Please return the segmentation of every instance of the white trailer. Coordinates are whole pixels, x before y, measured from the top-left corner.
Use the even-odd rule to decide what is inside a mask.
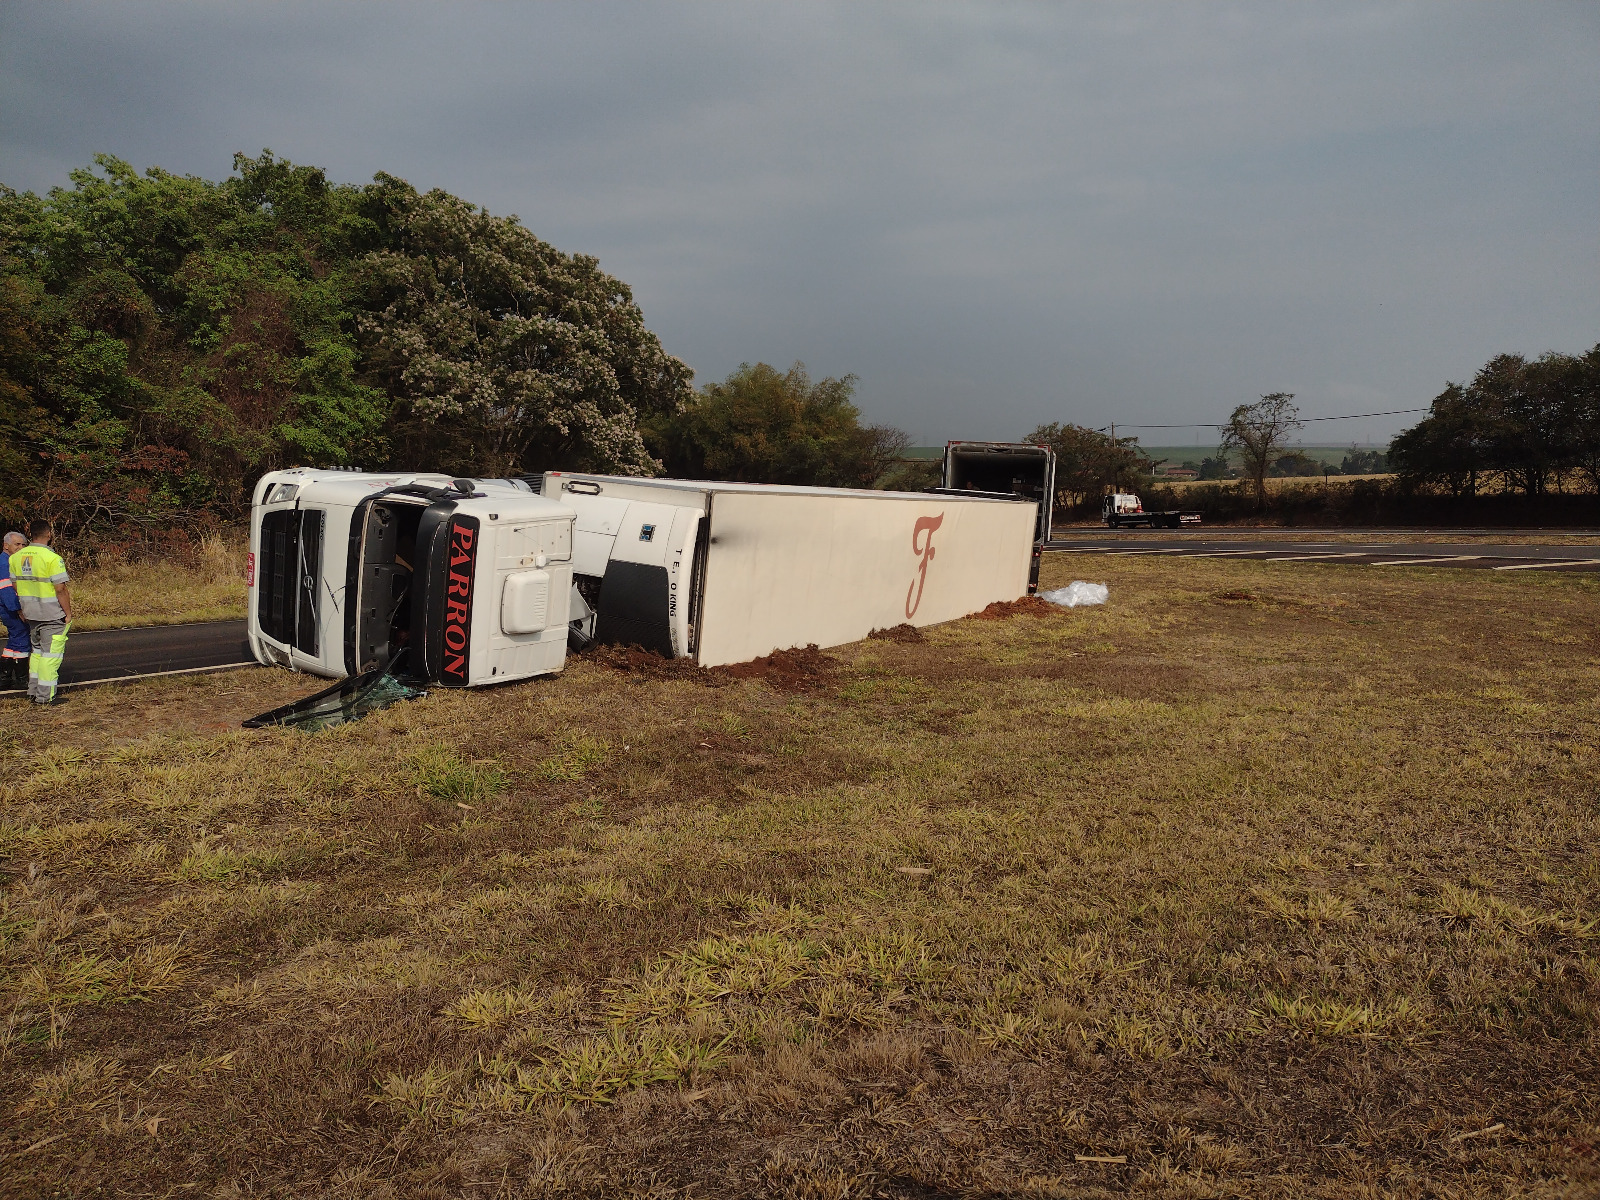
[[[908,623],[919,626],[948,621],[1028,593],[1038,507],[1033,503],[973,496],[649,479],[548,471],[541,492],[577,512],[573,552],[575,625],[579,638],[638,645],[670,657],[687,657],[706,667],[751,660],[776,650],[811,644],[827,647],[859,640],[875,629]]]
[[[476,686],[560,671],[569,641],[632,644],[708,667],[746,661],[779,649],[854,642],[878,627],[938,624],[1026,594],[1035,547],[1036,504],[974,496],[715,483],[549,472],[536,493],[528,482],[294,468],[265,475],[254,492],[248,565],[248,638],[256,659],[335,679],[366,673],[405,652],[408,676],[449,686]]]

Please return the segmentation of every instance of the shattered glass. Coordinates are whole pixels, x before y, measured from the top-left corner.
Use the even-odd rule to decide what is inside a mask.
[[[406,672],[406,652],[402,651],[386,665],[340,681],[329,688],[290,704],[269,711],[242,722],[244,728],[260,728],[276,725],[311,731],[330,728],[357,720],[401,701],[419,698],[426,695],[427,687]]]

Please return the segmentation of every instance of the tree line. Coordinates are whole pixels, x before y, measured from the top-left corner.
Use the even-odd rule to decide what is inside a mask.
[[[1456,497],[1475,497],[1490,483],[1531,497],[1577,490],[1600,491],[1600,349],[1600,345],[1578,356],[1551,352],[1531,360],[1515,354],[1501,354],[1485,364],[1468,384],[1451,383],[1433,400],[1427,416],[1393,441],[1389,460],[1406,487],[1440,489]]]
[[[1336,470],[1286,446],[1287,435],[1302,427],[1292,393],[1272,393],[1236,407],[1222,427],[1218,450],[1197,464],[1202,482],[1239,478],[1247,482],[1258,507],[1268,504],[1266,478],[1392,473],[1397,494],[1438,493],[1465,500],[1490,490],[1536,496],[1600,491],[1600,347],[1579,355],[1550,352],[1531,360],[1516,354],[1500,354],[1485,364],[1468,384],[1448,383],[1421,421],[1395,438],[1386,452],[1352,447]],[[1023,439],[1055,448],[1060,501],[1070,506],[1086,503],[1108,490],[1132,490],[1151,483],[1155,464],[1134,439],[1074,424],[1052,423],[1037,427]]]
[[[133,167],[106,155],[43,197],[0,186],[0,515],[9,523],[44,515],[71,531],[124,537],[242,517],[260,474],[290,464],[440,471],[498,477],[554,467],[631,474],[680,473],[869,486],[904,448],[904,434],[862,424],[851,400],[854,378],[812,380],[800,363],[786,372],[755,363],[696,393],[689,366],[663,349],[625,283],[603,272],[594,257],[558,251],[520,224],[443,191],[422,192],[386,173],[361,186],[334,184],[320,168],[296,165],[267,153],[235,157],[233,175],[220,182]]]

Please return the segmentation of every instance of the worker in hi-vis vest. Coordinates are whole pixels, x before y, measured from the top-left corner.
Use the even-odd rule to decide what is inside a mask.
[[[57,703],[57,685],[72,615],[69,579],[63,559],[49,546],[54,533],[49,522],[37,519],[28,526],[30,543],[10,556],[9,564],[22,615],[29,625],[31,640],[28,689],[30,699],[39,704]]]
[[[5,649],[0,650],[0,690],[21,690],[27,687],[28,672],[27,664],[31,654],[30,630],[20,611],[20,605],[10,576],[9,556],[27,544],[27,538],[19,532],[13,531],[5,534],[0,543],[0,620],[6,627]]]

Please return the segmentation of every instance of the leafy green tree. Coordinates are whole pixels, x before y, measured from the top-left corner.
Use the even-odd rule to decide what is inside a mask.
[[[1283,452],[1286,434],[1299,427],[1298,411],[1292,403],[1293,393],[1271,393],[1263,396],[1255,403],[1236,406],[1224,430],[1220,449],[1222,453],[1236,452],[1242,461],[1244,475],[1252,481],[1258,507],[1264,506],[1267,498],[1265,484],[1272,462]]]
[[[803,363],[797,362],[785,373],[765,363],[743,364],[723,381],[705,384],[693,401],[679,411],[659,414],[646,424],[647,437],[669,474],[685,478],[869,488],[894,467],[909,441],[903,432],[883,426],[863,426],[853,399],[855,376],[812,380]]]
[[[30,381],[29,394],[40,413],[18,436],[41,467],[26,506],[67,525],[148,528],[240,513],[255,475],[291,460],[338,464],[377,441],[389,407],[386,395],[359,382],[341,269],[350,249],[333,235],[360,193],[328,186],[320,171],[285,164],[268,153],[257,159],[235,157],[236,176],[221,184],[151,169],[143,174],[107,155],[44,198],[7,192],[0,204],[0,237],[8,279],[37,289],[35,321],[49,364]]]
[[[1339,473],[1349,475],[1378,474],[1386,473],[1389,469],[1386,452],[1352,446],[1345,454],[1341,462]]]
[[[555,465],[650,473],[660,466],[644,450],[637,417],[675,412],[689,396],[690,369],[661,350],[623,284],[601,272],[593,258],[563,255],[508,218],[496,218],[441,191],[424,195],[385,174],[363,187],[330,184],[323,172],[264,154],[235,157],[233,175],[219,183],[101,157],[44,197],[0,187],[0,463],[5,476],[0,498],[11,521],[45,513],[67,528],[132,533],[242,515],[259,474],[290,463],[414,467],[487,475]]]
[[[1567,439],[1564,457],[1566,463],[1586,480],[1591,490],[1600,492],[1600,344],[1581,356],[1570,359],[1563,384]]]
[[[1443,486],[1456,498],[1477,494],[1481,474],[1489,469],[1488,443],[1488,423],[1460,385],[1451,383],[1431,403],[1429,416],[1393,439],[1388,456],[1403,484],[1409,488]]]
[[[1487,362],[1467,385],[1450,383],[1433,401],[1427,417],[1397,437],[1391,445],[1389,459],[1408,487],[1442,486],[1457,496],[1476,494],[1485,475],[1530,496],[1562,488],[1573,475],[1600,489],[1600,349],[1599,345],[1580,357],[1551,352],[1531,361],[1514,354],[1499,355]]]
[[[1278,457],[1272,462],[1271,473],[1274,477],[1305,477],[1322,476],[1324,472],[1322,464],[1312,459],[1303,452],[1296,450]]]
[[[1140,451],[1136,437],[1113,438],[1105,432],[1074,424],[1053,422],[1038,427],[1024,437],[1024,441],[1053,448],[1056,460],[1056,487],[1060,498],[1065,504],[1076,505],[1099,496],[1108,490],[1131,490],[1150,478],[1154,463]]]

